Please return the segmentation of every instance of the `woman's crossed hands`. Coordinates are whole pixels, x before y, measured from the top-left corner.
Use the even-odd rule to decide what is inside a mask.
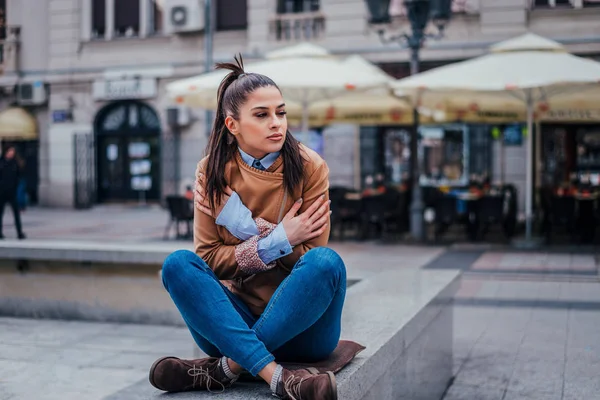
[[[319,236],[325,232],[327,225],[328,217],[330,213],[329,209],[330,201],[325,201],[325,194],[316,200],[309,208],[299,215],[296,215],[302,204],[302,199],[296,201],[282,221],[288,240],[291,246],[295,246],[309,240]]]

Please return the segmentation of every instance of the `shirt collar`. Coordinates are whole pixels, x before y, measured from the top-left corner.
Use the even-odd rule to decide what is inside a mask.
[[[264,168],[267,169],[272,165],[279,156],[280,152],[273,152],[275,153],[270,153],[266,155],[266,156],[259,160]],[[238,147],[241,156],[244,162],[250,166],[254,163],[255,158],[250,155],[246,153],[240,148]]]

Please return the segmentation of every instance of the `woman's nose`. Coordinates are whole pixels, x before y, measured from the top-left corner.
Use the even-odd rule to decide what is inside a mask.
[[[281,126],[281,122],[278,117],[276,115],[271,118],[271,122],[270,126],[273,128],[277,128]]]

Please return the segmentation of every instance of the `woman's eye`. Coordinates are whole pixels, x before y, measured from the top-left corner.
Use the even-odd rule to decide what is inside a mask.
[[[256,117],[261,118],[263,118],[267,115],[264,113],[259,113],[261,114],[257,114]]]
[[[284,116],[288,113],[286,111],[282,111],[278,113],[280,114],[278,115]]]

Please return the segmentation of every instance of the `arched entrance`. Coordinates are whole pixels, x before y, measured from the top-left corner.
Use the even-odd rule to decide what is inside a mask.
[[[160,121],[158,115],[149,105],[136,101],[122,101],[110,104],[99,111],[96,117],[94,125],[97,147],[97,177],[98,189],[97,193],[99,202],[121,201],[136,200],[142,198],[150,200],[158,200],[160,196]]]

